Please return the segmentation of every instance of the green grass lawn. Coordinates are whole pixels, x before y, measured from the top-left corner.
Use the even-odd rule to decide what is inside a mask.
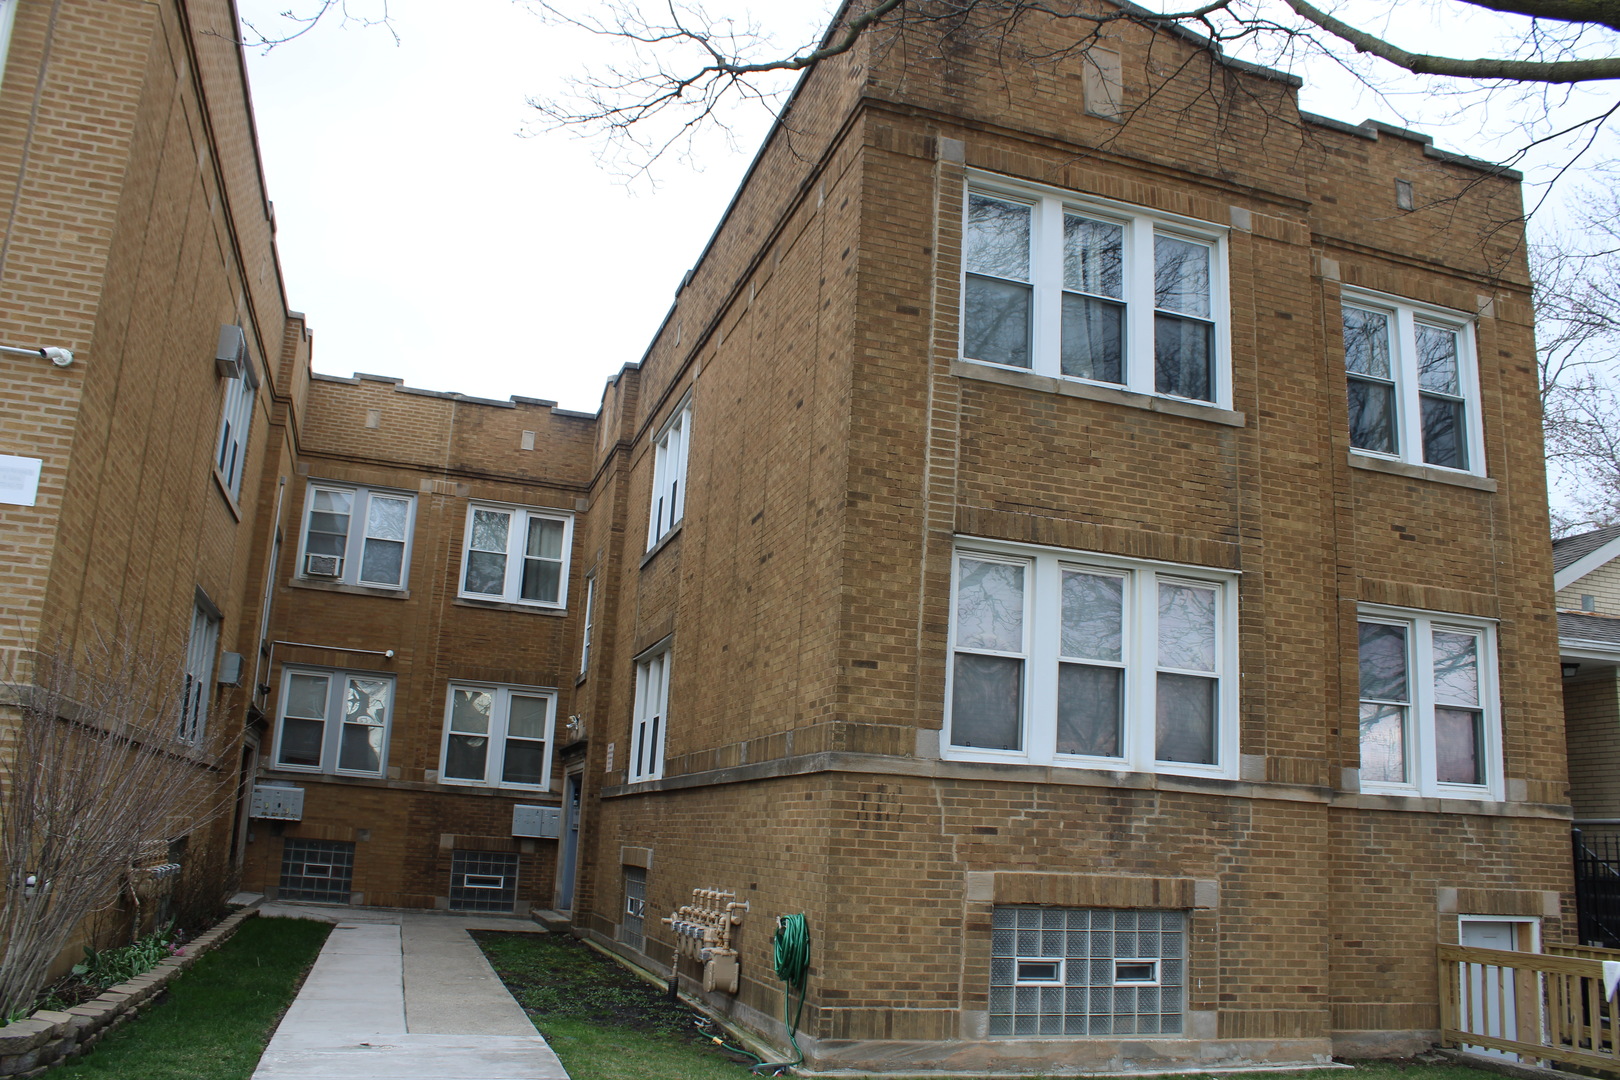
[[[724,1053],[694,1028],[691,1009],[669,1002],[660,989],[567,935],[474,931],[473,935],[501,978],[549,1042],[573,1080],[745,1080],[751,1060]],[[1498,1080],[1498,1074],[1452,1065],[1371,1062],[1357,1064],[1353,1071],[1344,1068],[1238,1074],[1184,1074],[1165,1080]]]
[[[695,1029],[692,1010],[668,1001],[663,991],[567,935],[474,931],[473,935],[499,975],[557,1054],[572,1080],[710,1080],[714,1078],[745,1080],[752,1060],[727,1054]]]
[[[328,923],[309,920],[259,917],[247,920],[230,940],[198,960],[190,969],[171,982],[163,998],[101,1040],[90,1053],[49,1073],[54,1080],[248,1080],[277,1023],[332,928]]]

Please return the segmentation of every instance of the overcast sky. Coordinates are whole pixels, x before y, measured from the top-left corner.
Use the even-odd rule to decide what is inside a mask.
[[[409,385],[503,399],[513,394],[554,400],[566,408],[595,411],[605,378],[639,358],[668,309],[678,284],[705,244],[767,129],[768,117],[756,106],[735,117],[736,146],[714,137],[703,148],[701,169],[673,160],[658,169],[656,190],[644,181],[628,187],[593,158],[594,147],[566,134],[540,132],[527,99],[552,93],[588,59],[604,57],[604,44],[546,25],[512,0],[457,0],[453,17],[445,0],[390,0],[397,45],[388,31],[327,23],[295,41],[249,59],[255,109],[290,304],[309,318],[316,371],[341,375],[363,372],[401,377]],[[1392,101],[1370,100],[1326,63],[1305,68],[1304,108],[1356,123],[1371,116],[1420,126],[1447,149],[1494,157],[1510,147],[1479,128],[1546,116],[1534,101],[1453,122],[1456,103],[1417,93]],[[785,44],[799,45],[821,17],[817,1],[792,3],[752,4],[762,23],[783,27]],[[1413,14],[1403,31],[1435,51],[1461,45],[1461,28]],[[243,13],[268,30],[293,0],[239,0]]]

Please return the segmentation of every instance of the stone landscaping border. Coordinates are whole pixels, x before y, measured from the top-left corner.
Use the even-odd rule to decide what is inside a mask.
[[[0,1077],[30,1080],[45,1073],[51,1066],[84,1053],[115,1027],[132,1018],[200,957],[230,938],[245,920],[256,915],[262,899],[256,899],[183,946],[183,954],[164,959],[147,972],[112,987],[94,999],[65,1011],[39,1010],[26,1019],[0,1027]]]

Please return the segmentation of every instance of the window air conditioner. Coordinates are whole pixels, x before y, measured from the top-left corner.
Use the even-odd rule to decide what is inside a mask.
[[[221,685],[240,687],[242,683],[245,664],[243,656],[239,653],[231,652],[225,652],[221,654],[217,672],[217,682]]]
[[[246,346],[245,337],[241,327],[233,324],[221,325],[215,359],[217,372],[220,377],[234,379],[242,377],[245,369]]]
[[[328,555],[309,553],[306,556],[305,570],[306,576],[325,577],[339,577],[342,572],[342,557],[337,555]]]

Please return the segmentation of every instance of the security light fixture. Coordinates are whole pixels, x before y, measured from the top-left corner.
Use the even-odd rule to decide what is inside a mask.
[[[71,365],[74,361],[74,356],[70,349],[51,346],[35,348],[29,348],[0,345],[0,354],[23,357],[39,357],[51,361],[55,366],[64,368]]]

